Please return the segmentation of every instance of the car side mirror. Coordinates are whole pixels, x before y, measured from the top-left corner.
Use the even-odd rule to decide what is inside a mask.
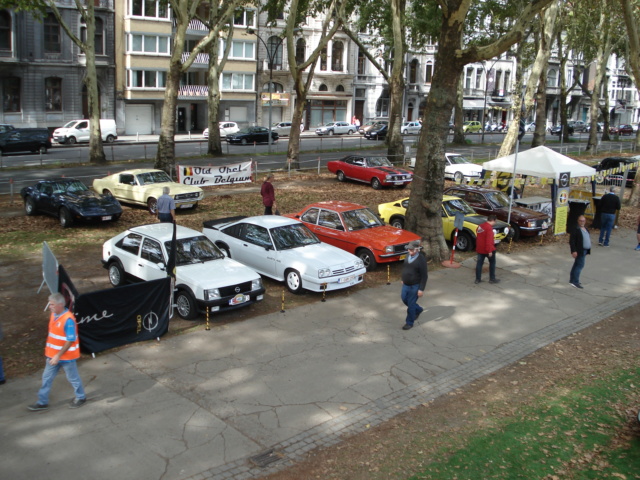
[[[157,264],[158,267],[161,271],[165,271],[166,269],[166,265],[162,262],[158,263]]]

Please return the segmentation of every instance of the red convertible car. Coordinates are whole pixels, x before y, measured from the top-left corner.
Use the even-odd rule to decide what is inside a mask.
[[[376,190],[386,186],[396,186],[402,188],[406,187],[412,180],[412,173],[407,170],[393,166],[387,157],[381,156],[373,156],[351,155],[341,159],[328,162],[327,166],[330,172],[335,173],[339,181],[344,181],[347,179],[368,183]]]
[[[296,214],[285,215],[300,220],[322,241],[356,255],[363,260],[365,267],[370,271],[374,269],[378,263],[386,263],[405,259],[407,251],[406,246],[411,241],[416,240],[420,241],[420,237],[408,231],[385,225],[376,214],[366,207],[356,204],[337,201],[325,201],[309,205]]]

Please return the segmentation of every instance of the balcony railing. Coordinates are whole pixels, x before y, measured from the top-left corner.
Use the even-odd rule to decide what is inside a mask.
[[[208,95],[208,86],[204,85],[182,85],[179,87],[178,96],[181,97],[202,97],[206,98]]]
[[[209,54],[205,53],[199,53],[193,63],[193,65],[208,66],[209,62]],[[183,52],[182,55],[181,59],[183,63],[187,60],[190,54],[189,52]]]
[[[104,8],[112,10],[114,9],[114,4],[113,0],[92,0],[95,8]],[[59,6],[76,8],[75,0],[56,0],[55,3]],[[86,3],[86,0],[83,2],[81,3]]]

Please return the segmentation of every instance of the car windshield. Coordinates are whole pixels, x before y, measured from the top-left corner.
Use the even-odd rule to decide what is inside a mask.
[[[451,164],[465,164],[472,163],[465,157],[461,155],[451,155],[447,157]]]
[[[282,250],[295,248],[320,243],[318,239],[307,227],[302,224],[294,224],[274,228],[270,230],[274,242],[277,250]]]
[[[486,197],[491,205],[498,208],[502,207],[509,208],[509,198],[502,192],[495,191],[497,192],[492,192],[487,194]]]
[[[71,121],[64,125],[63,128],[71,128],[75,126],[77,122],[76,120],[72,121]]]
[[[471,214],[475,214],[475,211],[465,202],[461,199],[454,199],[456,200],[451,200],[443,202],[443,206],[447,212],[448,216],[455,216],[455,214],[459,212],[467,215]]]
[[[342,215],[346,226],[349,231],[353,231],[380,226],[383,225],[377,216],[370,210],[366,208],[359,209],[343,212]]]
[[[158,183],[162,183],[173,182],[169,176],[165,172],[161,171],[151,171],[153,172],[148,172],[137,175],[137,180],[140,185],[146,185]]]
[[[81,182],[76,180],[69,182],[62,182],[55,184],[53,184],[54,192],[63,192],[72,193],[83,192],[89,189]]]
[[[387,157],[370,157],[366,160],[368,160],[368,165],[372,167],[380,167],[382,166],[391,167],[393,166]]]
[[[223,258],[224,256],[220,250],[205,236],[199,236],[176,240],[176,250],[177,254],[176,261],[177,266],[201,263]],[[165,247],[169,255],[171,255],[171,241],[166,241]]]
[[[323,125],[324,126],[326,127],[333,126],[335,125],[335,122],[330,122]]]

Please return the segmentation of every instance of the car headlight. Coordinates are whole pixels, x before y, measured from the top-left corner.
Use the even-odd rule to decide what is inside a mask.
[[[320,268],[318,271],[318,278],[323,278],[331,276],[331,269],[329,268]]]
[[[356,270],[357,269],[364,268],[364,262],[360,259],[358,259],[355,263]]]
[[[254,291],[262,288],[262,282],[261,278],[259,278],[252,281],[251,290]]]
[[[391,181],[393,179],[393,175],[391,174],[387,174],[385,177],[386,181]]]
[[[215,288],[215,289],[208,290],[204,290],[204,297],[205,301],[208,301],[217,299],[221,298],[219,289]]]
[[[507,235],[509,234],[509,227],[505,227],[504,230],[504,234]]]
[[[391,245],[385,246],[384,252],[389,254],[394,253],[394,246]]]

